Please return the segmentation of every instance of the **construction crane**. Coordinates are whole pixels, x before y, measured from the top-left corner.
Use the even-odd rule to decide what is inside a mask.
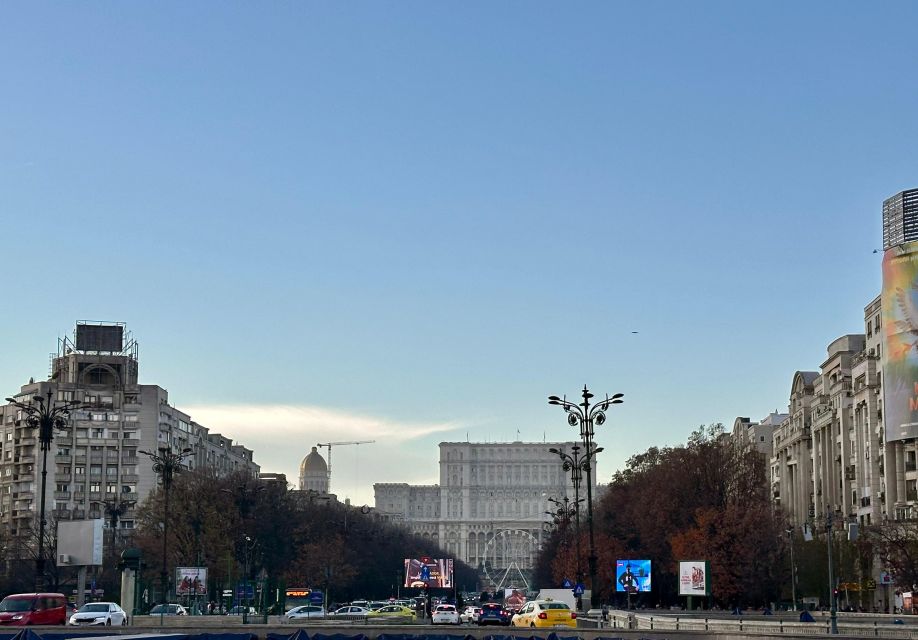
[[[355,445],[375,443],[375,439],[368,441],[347,441],[323,443],[317,443],[316,447],[323,447],[327,449],[328,456],[327,461],[328,485],[328,492],[331,493],[331,473],[332,469],[331,464],[331,450],[332,446]]]

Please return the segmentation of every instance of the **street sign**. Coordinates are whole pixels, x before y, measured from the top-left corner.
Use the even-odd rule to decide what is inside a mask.
[[[573,584],[570,579],[565,578],[562,583],[562,588],[569,589],[569,588],[573,588]]]
[[[574,595],[578,596],[582,596],[585,588],[583,583],[577,583],[573,590]]]
[[[320,604],[324,601],[324,595],[322,591],[315,590],[310,593],[309,598],[310,602]]]
[[[234,592],[230,589],[224,589],[222,593],[223,597],[232,597],[233,593]]]

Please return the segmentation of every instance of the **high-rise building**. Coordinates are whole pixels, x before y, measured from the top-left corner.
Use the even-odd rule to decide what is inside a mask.
[[[899,193],[883,201],[883,250],[899,245],[918,240],[918,189],[911,189]]]
[[[435,542],[449,554],[483,570],[485,582],[499,583],[501,576],[509,571],[526,572],[531,569],[544,535],[542,525],[548,518],[544,513],[552,508],[549,499],[562,500],[566,497],[573,501],[574,493],[569,474],[564,471],[559,456],[549,452],[549,447],[571,452],[576,442],[534,443],[490,443],[440,442],[440,483],[435,485],[412,485],[400,483],[379,483],[374,485],[376,511],[379,515],[403,524],[412,531]],[[585,473],[579,497],[587,496]],[[595,471],[592,475],[594,497],[596,496]]]
[[[57,519],[106,518],[106,511],[123,505],[118,528],[128,531],[134,527],[135,508],[154,490],[159,480],[148,457],[139,453],[170,446],[174,452],[189,448],[193,451],[183,462],[188,469],[210,467],[222,474],[243,471],[257,478],[259,470],[251,450],[218,433],[214,433],[169,403],[168,392],[160,386],[138,383],[138,346],[121,323],[78,323],[74,337],[60,339],[57,355],[52,355],[50,379],[23,385],[13,399],[28,404],[36,395],[45,396],[50,391],[55,402],[77,401],[65,429],[55,432],[47,458],[46,518],[50,523]],[[16,546],[25,550],[35,536],[40,505],[42,458],[36,429],[29,428],[22,410],[11,404],[0,406],[0,526],[8,550]]]

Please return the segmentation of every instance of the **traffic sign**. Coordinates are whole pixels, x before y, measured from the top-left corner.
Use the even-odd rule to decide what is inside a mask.
[[[565,578],[562,583],[562,588],[568,589],[569,588],[573,588],[573,584],[570,579]]]
[[[310,593],[309,598],[310,602],[320,604],[324,601],[324,595],[322,591],[314,590]]]
[[[585,588],[583,583],[578,582],[574,588],[573,591],[574,595],[579,596],[583,595],[584,591]]]

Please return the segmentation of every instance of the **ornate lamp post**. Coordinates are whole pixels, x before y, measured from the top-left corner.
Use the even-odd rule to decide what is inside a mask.
[[[159,476],[164,492],[163,537],[163,552],[161,574],[162,604],[167,604],[168,578],[167,560],[168,538],[169,498],[174,475],[182,471],[184,467],[181,462],[192,453],[192,448],[185,448],[178,452],[173,452],[170,446],[159,448],[157,453],[141,450],[140,453],[148,457],[153,463],[153,471]]]
[[[35,591],[39,592],[44,590],[45,567],[44,547],[46,520],[46,494],[47,454],[53,440],[54,430],[65,428],[70,415],[70,411],[80,405],[79,401],[72,400],[56,403],[53,398],[53,390],[49,387],[45,396],[35,394],[27,404],[10,397],[5,400],[24,412],[26,423],[30,428],[38,429],[40,447],[42,454],[41,488],[39,526],[38,553],[36,560]]]
[[[826,513],[826,523],[825,523],[828,554],[829,597],[830,601],[830,624],[831,634],[838,634],[837,617],[837,600],[835,592],[834,564],[832,551],[833,549],[833,534],[834,514],[830,507],[827,506]]]
[[[566,530],[572,519],[575,524],[576,579],[579,583],[582,579],[581,554],[580,527],[579,504],[583,500],[577,498],[573,502],[566,496],[561,500],[549,497],[548,501],[553,507],[544,513],[552,518],[551,524],[559,528],[562,532]]]
[[[591,593],[591,609],[599,609],[599,595],[596,582],[597,560],[594,535],[592,493],[592,458],[599,450],[594,448],[594,424],[601,427],[606,421],[605,411],[612,405],[622,403],[623,393],[617,393],[607,397],[602,401],[591,405],[590,399],[594,397],[585,385],[581,395],[583,400],[579,405],[557,396],[549,396],[549,404],[561,406],[568,415],[568,423],[572,426],[579,426],[581,439],[584,446],[584,464],[583,469],[586,473],[588,522],[590,552],[588,556]]]
[[[581,452],[580,445],[574,445],[570,454],[556,448],[550,448],[549,452],[556,454],[561,460],[564,471],[570,473],[574,490],[573,517],[575,521],[575,536],[577,560],[577,583],[582,582],[583,578],[581,563],[581,553],[580,504],[582,500],[579,495],[583,477],[582,473],[590,468],[590,462]],[[593,451],[592,455],[594,455],[603,449],[599,447]]]

